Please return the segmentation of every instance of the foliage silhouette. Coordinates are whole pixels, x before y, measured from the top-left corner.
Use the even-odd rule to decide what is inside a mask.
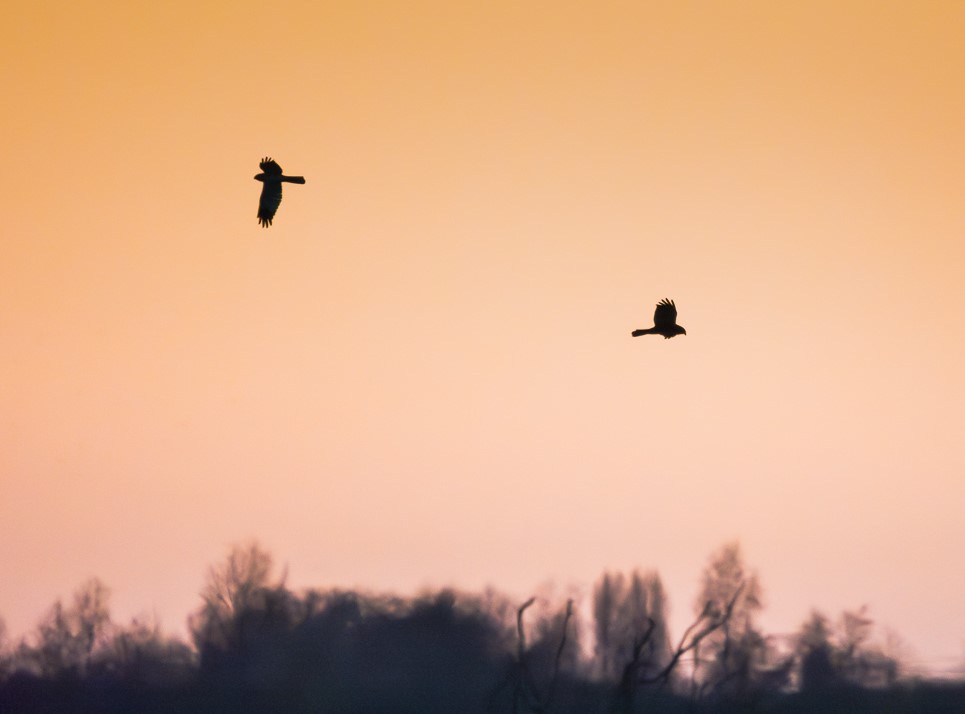
[[[198,610],[189,618],[193,647],[165,635],[149,617],[121,626],[110,621],[107,587],[95,579],[82,585],[68,605],[57,601],[32,634],[14,645],[0,638],[0,711],[193,712],[362,712],[566,714],[657,712],[904,712],[965,710],[965,684],[900,681],[898,662],[872,640],[873,622],[864,608],[844,613],[834,626],[823,614],[813,612],[787,650],[781,650],[755,623],[762,601],[758,579],[746,566],[735,543],[713,554],[703,575],[695,619],[672,644],[666,618],[667,599],[657,573],[604,573],[593,590],[590,621],[584,624],[578,603],[530,599],[518,606],[491,590],[479,596],[445,589],[409,598],[332,589],[294,592],[273,571],[271,555],[254,543],[233,549],[224,562],[208,570]]]

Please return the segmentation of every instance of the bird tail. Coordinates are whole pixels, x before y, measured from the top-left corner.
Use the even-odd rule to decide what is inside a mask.
[[[284,182],[288,182],[298,184],[305,184],[306,182],[304,177],[300,176],[280,176],[280,181]]]
[[[653,328],[648,329],[638,329],[633,331],[632,334],[633,337],[649,334],[654,334]]]

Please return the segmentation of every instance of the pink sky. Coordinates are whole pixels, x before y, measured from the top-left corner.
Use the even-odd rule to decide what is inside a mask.
[[[765,587],[767,631],[792,632],[815,606],[832,614],[867,603],[879,624],[901,633],[918,663],[944,666],[965,660],[965,526],[965,282],[965,5],[957,2],[484,3],[474,9],[447,2],[280,3],[197,4],[178,1],[161,5],[25,3],[7,9],[0,65],[5,97],[4,225],[0,256],[0,613],[14,636],[28,631],[53,602],[93,575],[111,586],[116,619],[154,610],[176,632],[196,605],[205,570],[234,543],[255,537],[289,568],[289,584],[411,590],[424,586],[496,587],[524,597],[548,579],[588,589],[604,568],[657,568],[665,580],[675,617],[687,617],[706,557],[735,538]],[[256,222],[258,160],[268,154],[308,184],[288,187],[273,227],[263,231]],[[632,339],[662,297],[675,298],[687,337]]]

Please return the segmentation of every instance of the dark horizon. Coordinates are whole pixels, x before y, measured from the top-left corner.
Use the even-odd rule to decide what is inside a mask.
[[[701,604],[683,632],[672,632],[667,617],[670,600],[657,571],[603,572],[594,585],[591,601],[582,607],[533,597],[519,604],[494,591],[475,594],[445,589],[408,598],[335,589],[292,592],[266,550],[254,542],[233,548],[225,560],[210,567],[198,607],[189,619],[190,643],[163,634],[155,621],[111,622],[108,587],[95,578],[82,585],[68,603],[57,602],[34,632],[15,643],[0,641],[0,704],[22,712],[50,706],[118,711],[176,705],[184,711],[219,711],[241,706],[282,706],[287,711],[312,711],[527,712],[743,711],[749,707],[776,712],[802,712],[816,706],[848,706],[853,711],[873,711],[886,696],[893,712],[920,711],[914,707],[965,705],[965,680],[927,680],[910,671],[895,643],[882,640],[866,607],[844,612],[834,618],[812,610],[793,637],[773,637],[759,627],[765,589],[734,542],[714,551],[701,575]]]

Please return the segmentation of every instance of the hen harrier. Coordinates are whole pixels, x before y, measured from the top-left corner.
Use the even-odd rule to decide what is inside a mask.
[[[281,182],[287,182],[299,184],[306,184],[303,176],[285,176],[281,167],[271,157],[266,157],[259,163],[263,173],[258,174],[253,178],[264,183],[259,202],[259,207],[257,216],[260,224],[264,227],[271,225],[274,216],[280,204],[282,196]]]
[[[686,334],[686,330],[681,326],[676,323],[677,310],[672,300],[664,299],[657,304],[654,316],[654,327],[647,329],[637,329],[632,332],[632,336],[637,336],[649,334],[658,334],[663,336],[667,339],[679,334]]]

